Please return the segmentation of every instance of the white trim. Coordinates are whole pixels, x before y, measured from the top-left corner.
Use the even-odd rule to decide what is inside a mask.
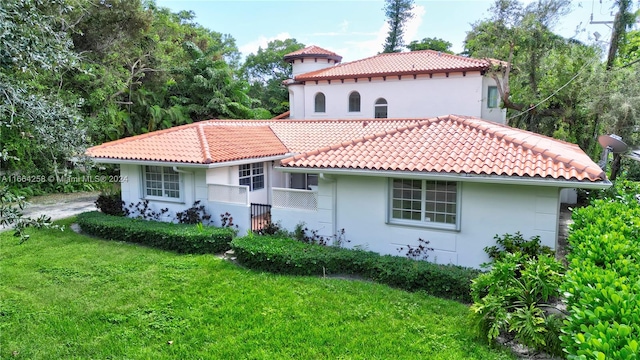
[[[510,177],[506,176],[488,175],[462,174],[422,172],[381,170],[331,169],[295,167],[290,167],[276,166],[275,169],[285,172],[297,172],[316,173],[332,175],[357,175],[383,177],[401,177],[411,179],[427,179],[487,183],[504,184],[545,186],[567,188],[606,189],[613,184],[608,180],[597,182],[588,182],[540,178],[530,178],[515,176]]]
[[[207,164],[208,168],[215,168],[233,166],[241,165],[260,162],[265,162],[279,160],[293,156],[295,154],[289,153],[285,154],[266,157],[257,157],[239,160],[224,162],[209,164]]]
[[[456,183],[456,213],[455,224],[444,223],[440,222],[429,222],[422,220],[417,220],[399,219],[393,218],[393,179],[403,180],[408,178],[390,177],[387,182],[387,204],[386,208],[387,213],[386,222],[389,225],[408,226],[433,229],[455,231],[460,231],[461,227],[461,214],[462,182],[458,181],[449,181]],[[426,181],[433,181],[435,180],[421,179],[422,183],[421,194],[421,218],[424,218],[426,210]],[[443,181],[445,180],[438,179],[438,181]]]
[[[159,165],[147,165],[143,166],[140,166],[142,185],[142,199],[149,200],[168,202],[173,203],[185,203],[185,181],[183,175],[184,171],[177,171],[176,173],[178,176],[178,191],[179,197],[175,197],[151,195],[147,195],[146,176],[146,171],[145,166],[157,166]],[[159,166],[163,169],[161,174],[162,176],[161,182],[164,190],[164,168],[167,168],[173,170],[170,166]]]
[[[207,168],[208,164],[191,163],[173,162],[164,161],[138,160],[119,159],[113,158],[100,158],[90,157],[95,163],[116,164],[138,165],[161,166],[166,166],[170,167],[175,166],[183,167],[200,168]]]
[[[248,166],[248,169],[243,169],[240,165],[238,168],[238,182],[240,186],[249,186],[250,192],[262,190],[267,188],[267,181],[266,183],[267,176],[266,171],[265,162],[255,162],[257,163],[243,164],[242,166]],[[256,178],[262,177],[262,187],[258,188],[255,188],[254,183]],[[243,180],[248,180],[249,184],[247,185],[240,184]],[[248,175],[243,176],[242,173],[244,171],[248,171]],[[261,173],[255,174],[256,170],[261,170]]]
[[[137,160],[106,158],[92,158],[93,161],[97,163],[116,164],[141,165],[158,166],[172,167],[173,166],[177,167],[196,168],[202,168],[206,169],[240,165],[249,163],[273,161],[287,158],[296,155],[295,153],[287,153],[287,154],[264,157],[256,157],[238,160],[224,162],[220,162],[208,164],[194,163],[171,162],[167,161]]]

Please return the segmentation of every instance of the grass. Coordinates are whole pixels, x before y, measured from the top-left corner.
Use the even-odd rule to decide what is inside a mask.
[[[470,326],[467,307],[457,302],[444,300],[417,293],[411,293],[368,282],[310,277],[281,276],[247,270],[211,255],[180,255],[125,243],[104,241],[76,234],[67,228],[64,232],[52,230],[32,231],[32,238],[22,246],[9,232],[0,233],[0,358],[33,359],[386,359],[512,359],[506,350],[492,349],[477,339]]]

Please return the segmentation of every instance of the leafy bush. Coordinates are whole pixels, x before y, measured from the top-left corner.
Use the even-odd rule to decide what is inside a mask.
[[[415,260],[428,260],[429,256],[429,252],[434,251],[434,248],[430,247],[430,241],[419,238],[418,241],[418,246],[414,247],[410,245],[406,245],[407,249],[406,250],[405,256],[410,259]],[[400,247],[396,249],[400,253],[406,249],[404,247]]]
[[[123,209],[126,217],[134,217],[138,219],[147,220],[159,220],[161,216],[168,212],[169,210],[168,208],[164,208],[157,211],[153,210],[150,206],[150,201],[146,199],[134,204],[133,201]]]
[[[560,295],[559,287],[562,281],[563,265],[550,255],[533,256],[516,252],[514,253],[505,253],[493,263],[491,271],[481,275],[474,280],[471,287],[471,292],[474,303],[471,308],[481,333],[486,334],[488,341],[494,341],[499,335],[515,339],[520,343],[536,350],[556,354],[561,353],[560,332],[561,321],[556,313],[544,311],[553,307],[549,303],[556,301]]]
[[[486,247],[484,249],[492,260],[500,260],[507,254],[521,253],[526,256],[531,257],[537,257],[540,255],[553,255],[553,251],[547,246],[541,246],[540,236],[535,236],[526,241],[523,236],[519,231],[514,234],[504,234],[502,237],[498,235],[493,236],[497,245]]]
[[[201,204],[200,200],[194,202],[193,206],[181,212],[176,213],[176,218],[179,223],[184,224],[196,224],[200,223],[209,222],[211,218],[211,215],[207,213],[205,206]]]
[[[385,284],[411,291],[422,291],[435,296],[467,302],[471,300],[469,293],[471,280],[479,274],[478,270],[449,265],[440,265],[422,261],[416,261],[396,256],[382,255],[372,252],[306,243],[289,238],[252,235],[232,240],[231,245],[239,262],[249,268],[283,274],[300,275],[344,274],[361,276]]]
[[[637,205],[640,200],[640,182],[627,180],[623,178],[618,178],[613,186],[603,190],[597,190],[588,192],[587,196],[590,204],[597,200],[602,200],[620,202],[629,205]]]
[[[231,249],[229,244],[235,233],[233,229],[209,227],[159,222],[139,219],[126,218],[108,215],[98,212],[89,212],[78,215],[77,220],[83,231],[88,234],[110,240],[122,241],[138,243],[157,248],[184,253],[218,253]]]
[[[603,359],[631,359],[640,357],[640,290],[640,205],[635,198],[640,191],[640,184],[619,180],[603,199],[593,200],[590,206],[574,210],[572,217],[574,221],[568,239],[571,249],[567,257],[569,267],[562,288],[566,297],[570,314],[566,320],[562,338],[564,349],[569,358],[580,359],[592,358]]]
[[[331,246],[340,247],[351,241],[345,237],[346,232],[344,228],[332,236],[326,236],[320,235],[318,230],[314,229],[309,229],[304,222],[299,222],[292,233],[258,233],[261,235],[278,235],[281,237],[290,237],[298,241],[309,244],[316,244],[324,246]]]
[[[24,216],[22,212],[27,203],[23,196],[17,195],[9,188],[0,184],[0,229],[3,227],[13,227],[13,235],[20,239],[20,243],[23,243],[29,239],[30,235],[25,232],[25,229],[29,227],[40,228],[56,228],[64,230],[64,227],[60,227],[51,223],[50,217],[42,214],[38,219],[34,219]]]
[[[111,188],[112,189],[103,190],[100,194],[95,202],[96,207],[103,213],[110,215],[117,216],[125,216],[124,203],[121,198],[121,193],[119,190]]]

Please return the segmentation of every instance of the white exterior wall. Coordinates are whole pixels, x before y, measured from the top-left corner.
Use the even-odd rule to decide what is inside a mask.
[[[314,58],[306,57],[308,58],[295,59],[292,63],[292,74],[294,77],[301,74],[322,69],[334,66],[336,63],[336,61],[325,58]]]
[[[506,109],[499,108],[502,103],[501,99],[499,99],[497,108],[489,108],[487,100],[488,96],[488,86],[496,86],[496,82],[492,78],[485,76],[483,78],[482,91],[481,114],[482,119],[488,120],[504,124],[506,121]]]
[[[274,169],[275,165],[275,163],[271,163],[270,165],[271,171],[270,182],[271,186],[269,187],[274,188],[272,187],[284,188],[288,187],[289,178],[288,174]]]
[[[166,208],[170,210],[158,220],[165,221],[175,221],[175,214],[191,207],[195,201],[201,201],[209,213],[213,215],[208,207],[208,194],[206,184],[206,173],[204,169],[177,169],[187,171],[190,173],[180,173],[181,182],[180,186],[181,196],[181,200],[150,200],[149,203],[150,208],[157,212],[161,209]],[[143,185],[142,166],[137,165],[121,164],[120,169],[121,175],[129,180],[121,184],[122,199],[127,207],[130,203],[136,204],[144,200]]]
[[[560,192],[560,199],[561,203],[566,204],[573,205],[577,203],[577,193],[576,189],[562,189]]]
[[[304,222],[308,229],[318,230],[318,235],[326,237],[330,237],[336,234],[335,221],[335,215],[336,183],[334,179],[322,178],[318,178],[318,207],[317,211],[308,211],[296,209],[288,209],[273,207],[271,211],[273,223],[278,223],[286,230],[293,231],[297,224]]]
[[[328,190],[326,182],[319,182],[319,192],[327,196],[334,191],[336,195],[335,200],[324,199],[324,204],[335,202],[335,207],[324,209],[326,214],[319,212],[273,211],[273,221],[280,221],[286,229],[293,230],[296,224],[302,221],[311,229],[318,229],[320,235],[330,236],[344,228],[348,247],[360,247],[383,254],[402,255],[396,248],[408,245],[417,247],[419,238],[429,241],[434,251],[429,254],[429,260],[440,263],[476,267],[490,260],[482,248],[496,244],[493,236],[520,231],[527,239],[535,235],[540,235],[542,244],[555,248],[557,236],[559,207],[559,192],[557,188],[529,186],[474,183],[461,183],[460,216],[460,231],[431,229],[423,227],[387,224],[388,200],[388,177],[339,176]],[[320,219],[335,218],[334,226],[320,224]],[[335,213],[327,215],[334,209]]]
[[[176,213],[191,207],[195,201],[199,200],[206,210],[212,216],[211,221],[213,225],[220,226],[220,214],[230,213],[238,227],[239,234],[244,235],[250,228],[251,221],[250,206],[243,204],[217,203],[208,201],[208,184],[225,184],[238,185],[238,166],[207,169],[182,169],[190,173],[181,173],[181,191],[182,197],[179,201],[149,200],[149,207],[155,211],[165,208],[170,209],[159,221],[175,221]],[[137,165],[120,164],[121,175],[129,180],[121,184],[122,198],[126,205],[137,203],[144,200],[142,177],[142,167]],[[260,195],[269,193],[265,188]]]
[[[388,106],[388,118],[422,118],[453,114],[481,117],[482,87],[483,77],[477,72],[468,72],[465,77],[460,73],[451,73],[448,78],[443,74],[434,74],[432,79],[427,75],[421,75],[415,79],[411,76],[403,76],[401,81],[397,76],[388,76],[385,81],[381,78],[372,78],[371,83],[367,79],[347,80],[343,83],[339,80],[332,80],[330,85],[327,81],[321,81],[317,84],[313,81],[306,81],[304,92],[304,118],[297,114],[297,118],[312,119],[326,119],[373,118],[375,101],[379,98],[387,99]],[[361,98],[361,112],[348,112],[348,98],[352,91],[359,91]],[[326,113],[315,113],[315,95],[320,92],[324,93],[326,98]],[[300,97],[296,97],[295,101],[300,101]]]
[[[305,103],[304,99],[305,95],[305,89],[304,85],[298,84],[293,85],[289,85],[288,88],[289,96],[290,112],[289,119],[305,119]]]

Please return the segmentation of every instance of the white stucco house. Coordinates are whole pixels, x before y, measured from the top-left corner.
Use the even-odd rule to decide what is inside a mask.
[[[459,114],[477,117],[505,124],[506,109],[500,109],[498,91],[494,80],[484,75],[490,64],[485,60],[463,57],[430,50],[383,54],[339,65],[341,56],[316,46],[310,46],[285,56],[285,60],[292,64],[293,78],[285,82],[289,90],[290,110],[289,119],[350,119],[373,118],[427,118],[448,114]],[[491,60],[494,64],[502,62]]]
[[[267,120],[209,120],[110,142],[88,149],[87,154],[98,162],[119,164],[122,178],[122,199],[128,203],[147,199],[155,209],[169,208],[171,216],[200,200],[219,225],[219,214],[230,213],[242,235],[267,217],[291,231],[299,222],[325,236],[332,236],[344,229],[349,248],[356,246],[380,253],[398,255],[397,247],[418,244],[418,238],[427,239],[434,250],[429,259],[439,262],[475,267],[488,260],[483,248],[494,243],[494,235],[520,231],[527,237],[539,235],[543,244],[554,248],[557,240],[561,188],[605,188],[611,185],[603,171],[576,145],[503,125],[504,113],[498,108],[485,121],[487,98],[483,95],[490,85],[479,69],[458,75],[448,66],[449,75],[440,76],[439,59],[450,62],[449,56],[427,53],[428,65],[420,63],[411,55],[378,55],[395,58],[387,74],[380,65],[374,68],[385,79],[377,80],[370,69],[371,81],[305,80],[325,71],[337,71],[340,62],[332,52],[323,59],[333,66],[317,70],[315,57],[303,57],[305,65],[288,84],[292,98],[290,118]],[[461,90],[464,114],[432,116],[435,111],[455,112],[455,104],[431,93],[430,86]],[[411,63],[413,69],[431,69],[433,76],[408,75],[409,90],[401,96],[405,73],[397,75],[397,63]],[[349,114],[350,98],[354,91],[359,93],[360,111]],[[318,93],[324,94],[324,112],[315,111]],[[381,97],[387,101],[386,119],[376,103]],[[266,204],[268,208],[252,209],[251,204]]]

